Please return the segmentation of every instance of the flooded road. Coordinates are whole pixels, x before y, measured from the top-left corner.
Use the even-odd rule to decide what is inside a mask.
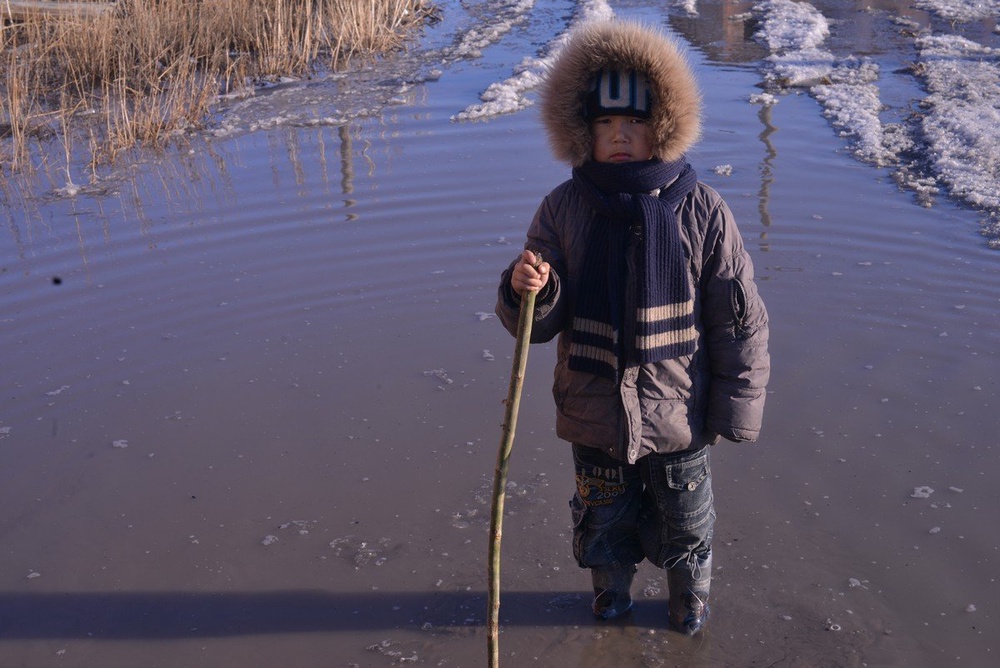
[[[568,175],[549,155],[534,106],[474,123],[450,120],[566,25],[574,4],[541,6],[478,56],[408,60],[362,78],[285,85],[238,104],[199,137],[120,169],[68,195],[65,171],[52,167],[29,186],[4,185],[0,268],[0,666],[483,666],[489,496],[514,343],[492,315],[498,274],[517,253],[539,198]],[[691,641],[666,631],[666,578],[646,564],[638,571],[636,612],[623,625],[597,625],[589,615],[589,579],[571,559],[568,501],[574,488],[568,446],[555,438],[550,387],[553,349],[533,348],[513,457],[504,534],[501,627],[502,660],[541,666],[736,666],[989,665],[998,651],[997,440],[1000,263],[979,234],[980,214],[941,196],[928,208],[885,169],[858,160],[806,91],[791,91],[769,106],[748,101],[762,92],[762,47],[739,31],[706,41],[707,26],[690,53],[705,94],[706,132],[690,158],[700,177],[722,193],[738,217],[772,321],[773,376],[763,437],[757,445],[719,444],[715,456],[718,576],[708,632]],[[453,44],[450,34],[488,8],[472,4],[423,36],[435,53]],[[700,16],[659,19],[689,41],[693,23],[722,25],[705,5]],[[620,3],[614,13],[650,20],[659,11],[642,3]]]

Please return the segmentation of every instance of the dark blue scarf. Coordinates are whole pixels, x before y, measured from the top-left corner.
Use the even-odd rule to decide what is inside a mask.
[[[683,158],[670,164],[657,160],[625,163],[599,163],[591,161],[573,170],[573,181],[597,215],[589,235],[572,328],[569,368],[617,379],[630,357],[643,364],[694,353],[695,336],[692,294],[675,209],[697,184],[697,174]],[[639,235],[640,247],[636,277],[627,276],[626,256],[630,235]],[[633,312],[625,313],[625,287],[632,278],[637,286]]]

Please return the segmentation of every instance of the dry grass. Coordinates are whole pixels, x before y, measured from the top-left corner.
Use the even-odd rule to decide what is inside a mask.
[[[70,143],[70,128],[86,128],[93,165],[112,161],[123,151],[137,145],[159,145],[186,128],[200,124],[220,93],[232,92],[279,75],[301,76],[317,66],[340,68],[353,56],[383,52],[398,46],[410,28],[431,12],[425,0],[119,0],[113,11],[41,13],[13,20],[5,0],[0,0],[0,15],[4,16],[0,49],[0,163],[15,170],[26,165],[33,141],[48,141],[55,135]]]

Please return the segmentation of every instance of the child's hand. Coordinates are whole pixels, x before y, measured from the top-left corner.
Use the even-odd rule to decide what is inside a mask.
[[[542,261],[536,269],[535,264],[539,260],[532,251],[524,250],[521,256],[521,261],[515,266],[511,276],[511,286],[518,294],[522,295],[529,291],[539,291],[546,285],[550,274],[550,267],[548,263]]]

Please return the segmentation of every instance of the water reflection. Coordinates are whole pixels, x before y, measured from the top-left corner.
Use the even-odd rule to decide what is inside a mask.
[[[909,52],[909,44],[917,30],[957,34],[984,44],[996,43],[997,35],[995,17],[972,21],[957,22],[918,7],[908,0],[877,0],[860,5],[842,0],[812,0],[812,4],[835,25],[827,42],[834,52],[842,55],[871,56]],[[670,25],[715,62],[730,64],[754,64],[769,54],[754,39],[757,23],[754,11],[757,3],[747,0],[699,0],[695,15],[676,13],[670,16]]]
[[[102,245],[116,242],[114,231],[124,227],[139,237],[148,238],[167,221],[180,226],[201,226],[216,223],[246,206],[249,198],[261,197],[260,183],[248,183],[263,156],[270,175],[268,189],[277,194],[292,192],[300,199],[324,192],[332,202],[340,195],[344,210],[356,207],[357,163],[365,164],[364,173],[374,177],[378,162],[369,154],[374,146],[372,125],[383,126],[382,120],[366,119],[333,127],[289,128],[218,142],[189,138],[185,150],[170,151],[171,155],[161,154],[144,163],[123,164],[95,175],[72,194],[65,189],[65,168],[43,160],[34,171],[11,176],[0,184],[0,203],[8,232],[5,243],[0,239],[0,258],[4,271],[11,269],[10,262],[41,258],[62,244],[61,239],[74,238],[85,266],[91,231],[97,231]],[[344,220],[357,220],[358,213],[346,211]],[[69,218],[75,222],[70,227],[59,224]],[[150,239],[148,249],[156,248],[156,242]],[[262,152],[256,147],[263,142],[267,148]],[[385,143],[392,140],[383,134]]]
[[[767,239],[768,229],[771,224],[771,217],[769,209],[771,186],[774,180],[773,169],[773,164],[778,152],[771,140],[771,135],[778,131],[771,121],[773,105],[765,103],[761,105],[758,115],[759,120],[764,127],[758,136],[765,149],[763,158],[759,167],[761,181],[758,193],[758,209],[761,224],[765,227],[760,236],[760,250],[765,252],[770,249]]]
[[[754,64],[768,53],[752,39],[756,25],[751,13],[754,3],[747,0],[738,0],[731,2],[724,0],[703,0],[697,4],[697,15],[671,15],[669,24],[689,42],[695,45],[713,61],[721,63],[745,65]]]
[[[341,192],[346,196],[354,193],[354,174],[353,151],[352,147],[353,143],[348,127],[346,125],[338,128],[341,149],[340,153],[341,161]],[[358,201],[349,197],[345,197],[343,201],[345,208],[349,209],[357,204]],[[349,212],[345,214],[346,221],[352,221],[357,219],[357,214]]]

